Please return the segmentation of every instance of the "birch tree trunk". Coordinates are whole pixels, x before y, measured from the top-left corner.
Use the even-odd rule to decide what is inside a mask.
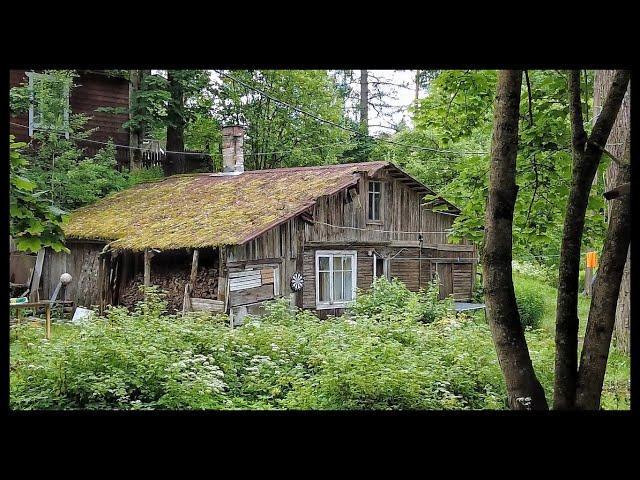
[[[543,388],[536,377],[529,354],[517,307],[512,278],[512,235],[513,213],[517,195],[516,176],[516,161],[518,142],[519,105],[523,70],[504,70],[499,72],[495,107],[489,182],[489,194],[485,222],[485,243],[483,261],[485,298],[488,319],[500,366],[506,382],[509,406],[515,410],[548,410]]]
[[[628,250],[617,303],[614,333],[616,347],[627,353],[630,352],[630,249]],[[626,134],[630,131],[630,84],[606,145],[608,151],[617,158],[621,158],[624,153],[624,143]],[[615,70],[596,70],[594,85],[594,117],[600,113],[606,95],[612,83]],[[616,186],[615,179],[618,172],[618,165],[612,160],[605,174],[605,192]],[[615,203],[607,202],[607,220],[611,218],[611,208]]]

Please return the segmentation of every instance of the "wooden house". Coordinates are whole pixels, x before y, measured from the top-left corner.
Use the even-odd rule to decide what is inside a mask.
[[[61,89],[61,103],[64,107],[64,115],[68,119],[70,114],[85,114],[88,119],[84,129],[93,131],[87,139],[74,139],[87,156],[93,156],[110,141],[117,145],[116,152],[117,169],[129,168],[134,150],[128,148],[131,143],[131,133],[122,126],[128,121],[132,89],[126,71],[102,70],[78,70],[73,80],[74,86]],[[35,83],[53,81],[52,77],[41,71],[23,70],[10,70],[10,87],[28,86],[33,93],[28,112],[10,112],[10,134],[15,136],[16,141],[29,143],[35,131],[48,128],[47,124],[39,124],[37,112],[38,105],[37,90],[33,88]],[[167,155],[158,140],[143,137],[137,161],[144,167],[159,166],[166,166],[168,161],[179,163],[172,168],[180,173],[210,170],[212,163],[209,154],[198,152],[189,152],[188,156]]]
[[[112,194],[96,203],[73,212],[65,231],[70,254],[50,254],[45,262],[43,288],[49,288],[65,270],[75,278],[67,293],[79,305],[134,304],[139,284],[159,284],[169,292],[169,305],[177,310],[194,308],[230,311],[241,314],[257,309],[263,301],[282,296],[289,297],[295,305],[322,313],[339,314],[354,300],[358,289],[367,289],[377,276],[396,277],[416,292],[437,274],[441,282],[440,297],[451,295],[458,300],[471,299],[477,256],[473,243],[448,244],[448,231],[460,210],[390,162],[377,161],[335,165],[251,171],[244,171],[242,150],[243,128],[236,126],[223,128],[223,173],[177,175]],[[437,196],[426,206],[424,198],[427,194]],[[431,211],[439,203],[443,211]]]
[[[102,70],[80,70],[74,81],[75,87],[71,89],[65,89],[63,95],[67,96],[63,100],[67,103],[66,116],[70,112],[87,115],[89,119],[86,125],[86,129],[96,129],[90,137],[90,141],[107,142],[111,140],[118,145],[129,146],[129,133],[122,126],[128,119],[127,111],[129,107],[129,81],[124,75]],[[34,110],[37,106],[37,99],[34,99],[28,112],[10,115],[10,133],[14,135],[17,141],[29,142],[34,131],[39,128]],[[10,70],[10,87],[29,85],[33,86],[34,82],[41,81],[48,81],[49,77],[43,72],[23,70]],[[82,145],[90,156],[105,145],[85,141]],[[117,163],[128,165],[128,149],[117,149]],[[110,113],[98,111],[103,107],[119,108],[125,113]]]

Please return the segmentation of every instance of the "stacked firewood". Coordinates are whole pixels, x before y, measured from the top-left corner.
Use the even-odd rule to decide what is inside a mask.
[[[175,311],[182,311],[185,285],[189,282],[190,272],[181,270],[167,271],[152,272],[151,277],[151,284],[159,287],[166,295],[165,299],[168,304],[168,310],[171,314]],[[198,271],[194,290],[191,294],[192,297],[213,299],[217,299],[217,294],[218,276],[217,269],[204,268]],[[142,301],[143,296],[139,288],[144,282],[144,278],[142,272],[130,280],[126,287],[120,290],[119,304],[130,308],[134,307],[137,302]]]

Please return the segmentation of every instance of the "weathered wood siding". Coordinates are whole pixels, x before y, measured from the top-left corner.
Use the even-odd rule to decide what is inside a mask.
[[[280,285],[281,294],[287,296],[291,291],[289,281],[296,269],[296,264],[300,249],[299,244],[301,240],[298,234],[302,228],[302,219],[293,219],[272,229],[253,240],[243,245],[230,246],[227,250],[227,263],[229,267],[251,265],[251,261],[257,260],[264,261],[270,261],[279,265]]]
[[[55,288],[62,273],[69,273],[72,277],[72,281],[67,287],[66,298],[75,302],[77,306],[88,307],[99,304],[98,273],[99,261],[98,256],[105,245],[100,243],[68,242],[67,246],[72,253],[57,253],[47,249],[44,261],[40,287],[40,299],[49,299]]]
[[[228,261],[232,263],[241,261],[279,259],[282,266],[280,270],[283,296],[291,293],[289,280],[295,271],[302,271],[304,278],[300,306],[315,309],[315,250],[357,250],[357,288],[368,289],[373,281],[373,256],[369,256],[369,251],[375,252],[379,257],[394,258],[389,261],[390,276],[402,280],[412,292],[422,288],[438,273],[441,280],[440,298],[453,294],[455,299],[470,299],[476,265],[470,261],[478,255],[472,245],[465,241],[460,246],[448,245],[446,232],[455,220],[454,216],[433,212],[421,206],[424,194],[416,191],[383,170],[369,179],[363,173],[356,187],[320,199],[311,210],[312,222],[295,219],[271,230],[245,245],[229,247]],[[368,180],[382,181],[382,213],[380,222],[367,222]],[[424,232],[422,255],[418,252],[418,232]],[[459,257],[464,263],[453,267]]]
[[[450,228],[455,218],[454,216],[440,213],[435,213],[421,206],[425,195],[412,189],[399,180],[389,176],[385,171],[381,171],[370,180],[382,181],[382,223],[367,222],[366,209],[369,177],[362,175],[355,190],[345,191],[320,199],[313,209],[313,218],[316,223],[305,225],[305,241],[340,241],[369,242],[399,240],[406,241],[417,240],[417,232],[423,232],[424,245],[447,243],[447,234],[443,232]],[[353,227],[366,230],[356,230],[352,228],[337,228],[326,224],[344,227]]]
[[[457,247],[461,250],[447,251],[444,245],[437,248],[422,248],[422,255],[418,246],[403,247],[390,245],[360,245],[332,243],[330,248],[336,250],[355,250],[357,254],[357,288],[367,290],[373,282],[373,255],[369,255],[370,251],[379,257],[389,259],[389,276],[401,280],[411,292],[423,288],[438,274],[441,286],[439,295],[441,299],[453,294],[455,300],[467,300],[471,298],[475,268],[475,249],[471,246]],[[328,247],[314,244],[305,248],[303,258],[304,264],[303,271],[304,279],[303,308],[315,308],[316,304],[315,279],[315,258],[316,250],[324,250]]]

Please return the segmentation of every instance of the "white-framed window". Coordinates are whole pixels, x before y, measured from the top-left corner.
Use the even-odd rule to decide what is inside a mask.
[[[64,132],[66,138],[69,138],[69,82],[64,80],[58,79],[51,75],[32,72],[26,72],[29,79],[29,89],[31,97],[29,112],[29,135],[32,136],[35,130],[54,131]]]
[[[382,221],[381,211],[382,195],[382,182],[378,181],[371,181],[371,179],[368,183],[368,221],[373,222],[378,222]]]
[[[357,266],[357,251],[317,250],[315,255],[316,269],[316,309],[346,308],[355,298],[356,292]]]

